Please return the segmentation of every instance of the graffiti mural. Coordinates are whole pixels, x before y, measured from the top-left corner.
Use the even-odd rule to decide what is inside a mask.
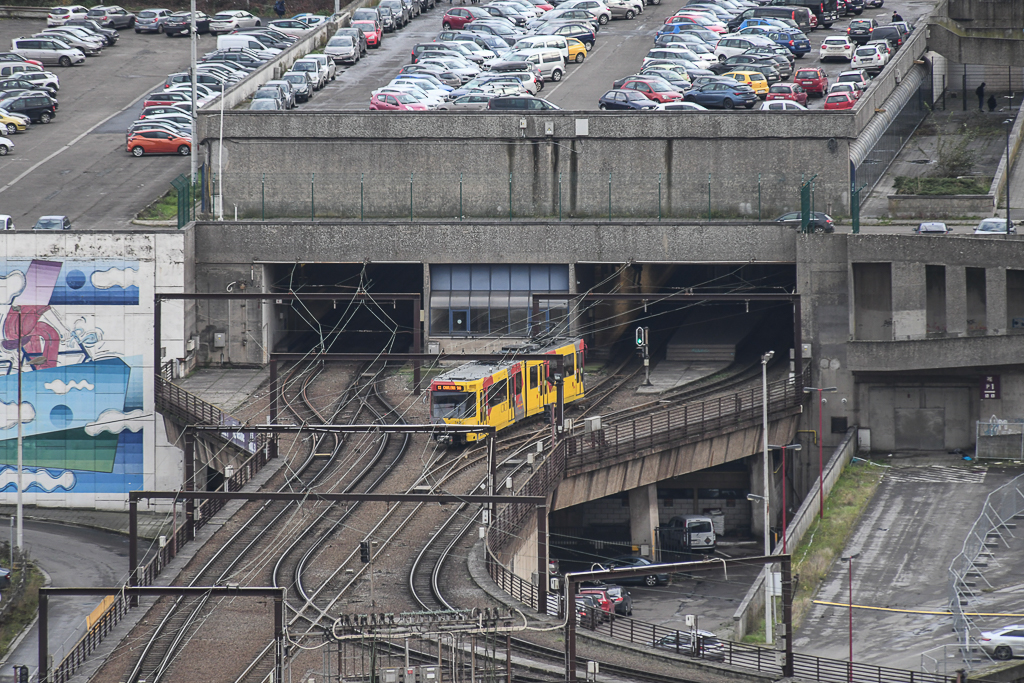
[[[152,414],[146,414],[143,398],[143,335],[139,334],[139,262],[118,260],[18,259],[0,260],[0,452],[0,493],[16,492],[17,435],[19,421],[23,432],[23,491],[40,494],[121,494],[143,488],[144,432],[152,426]],[[22,400],[18,404],[19,376]]]

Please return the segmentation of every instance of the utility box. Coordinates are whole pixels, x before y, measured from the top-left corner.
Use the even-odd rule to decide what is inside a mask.
[[[594,416],[590,417],[584,418],[584,434],[590,434],[602,430],[602,416]]]
[[[436,666],[420,666],[420,683],[428,683],[432,681],[436,683],[440,683],[441,679],[441,674],[440,667]]]
[[[402,670],[402,678],[401,683],[418,683],[418,671],[417,667],[407,667]]]
[[[224,348],[226,345],[226,333],[214,333],[214,339],[213,344],[214,348]]]

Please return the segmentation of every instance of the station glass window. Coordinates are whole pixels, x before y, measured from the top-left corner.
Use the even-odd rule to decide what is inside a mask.
[[[431,334],[437,336],[528,336],[531,319],[531,293],[569,292],[569,271],[567,265],[533,265],[527,264],[505,265],[450,265],[431,265],[430,325]],[[539,318],[533,322],[544,332],[557,332],[567,329],[568,300],[541,301]]]

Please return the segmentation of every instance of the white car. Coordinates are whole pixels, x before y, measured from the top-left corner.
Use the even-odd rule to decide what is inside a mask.
[[[759,108],[760,111],[806,111],[808,108],[796,102],[788,100],[774,100],[763,102]]]
[[[322,54],[309,54],[303,59],[314,59],[318,61],[322,68],[326,70],[327,78],[329,80],[335,80],[337,68],[333,60]]]
[[[889,56],[881,50],[877,45],[857,47],[851,60],[851,67],[859,69],[863,69],[871,71],[881,71]]]
[[[229,33],[239,28],[260,27],[261,23],[260,19],[248,12],[243,10],[229,10],[219,12],[210,20],[209,29],[210,34],[215,36],[219,33]]]
[[[983,650],[998,660],[1008,660],[1015,656],[1024,656],[1024,625],[1010,625],[995,630],[981,633],[978,642]]]
[[[322,89],[329,81],[327,70],[321,65],[319,60],[308,58],[303,58],[296,61],[291,67],[291,71],[300,71],[307,72],[313,80],[317,90]]]
[[[673,101],[675,102],[660,103],[653,109],[656,111],[707,111],[707,108],[696,103],[691,102],[687,102]]]
[[[52,7],[47,16],[47,27],[64,26],[68,21],[75,20],[85,19],[88,11],[86,7],[78,5],[69,5],[71,6]]]
[[[282,19],[269,22],[269,26],[273,27],[276,30],[286,34],[298,37],[310,30],[311,26],[301,21],[293,19]]]
[[[974,235],[1007,235],[1007,220],[1003,218],[994,217],[983,219],[974,230]],[[1009,225],[1009,234],[1016,234],[1016,228],[1014,223],[1010,220]]]
[[[777,44],[767,36],[749,35],[727,35],[720,39],[714,50],[714,54],[717,59],[722,62],[731,57],[741,54],[754,47],[762,47],[764,46],[773,47]]]
[[[104,44],[102,40],[90,37],[86,37],[78,33],[72,31],[70,27],[47,28],[42,32],[34,35],[33,37],[45,38],[46,37],[54,37],[58,39],[68,46],[78,49],[88,56],[98,56],[102,51]]]
[[[643,60],[642,67],[653,61],[662,60],[677,61],[675,62],[686,61],[691,62],[701,68],[708,69],[715,61],[715,57],[711,54],[698,54],[687,48],[683,47],[674,47],[672,48],[655,48],[649,51]]]
[[[372,92],[375,95],[382,93],[405,93],[414,97],[422,104],[431,109],[435,109],[447,101],[444,98],[424,91],[413,84],[406,82],[399,82],[390,84]]]
[[[9,138],[5,137],[0,137],[0,156],[4,156],[8,154],[13,148],[14,144]]]
[[[832,36],[824,39],[819,51],[819,60],[824,61],[827,59],[840,59],[848,61],[852,59],[856,45],[844,36]]]

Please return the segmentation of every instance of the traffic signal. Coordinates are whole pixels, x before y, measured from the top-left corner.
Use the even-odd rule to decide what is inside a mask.
[[[365,564],[370,562],[370,554],[369,542],[364,540],[360,542],[360,558],[361,562]]]
[[[637,327],[635,331],[635,341],[637,347],[644,347],[647,343],[647,333],[648,329],[644,327]]]
[[[15,671],[16,683],[29,683],[29,667],[26,665],[15,665],[14,667]]]

